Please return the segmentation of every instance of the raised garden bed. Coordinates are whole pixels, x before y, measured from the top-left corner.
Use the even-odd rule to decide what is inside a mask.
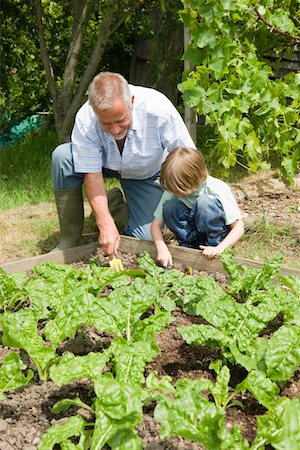
[[[26,386],[11,390],[0,384],[4,397],[0,403],[0,450],[71,449],[143,448],[147,450],[172,449],[224,449],[299,448],[300,400],[300,345],[299,328],[300,318],[299,279],[296,274],[282,269],[278,280],[279,261],[274,259],[267,267],[245,265],[237,269],[229,255],[226,264],[230,277],[219,260],[207,264],[197,252],[173,247],[175,269],[166,271],[156,266],[146,254],[138,262],[136,254],[146,251],[154,257],[152,244],[126,238],[121,245],[124,270],[135,270],[126,275],[112,272],[96,244],[53,254],[53,261],[71,266],[47,265],[45,256],[6,265],[6,273],[25,271],[32,281],[25,283],[16,275],[1,276],[2,308],[6,308],[0,323],[2,331],[1,360],[15,351],[26,366],[22,371],[29,381]],[[51,409],[56,402],[67,398],[82,402],[56,414]],[[44,433],[52,425],[61,425],[65,435],[62,446],[54,443],[63,438]],[[36,327],[22,315],[25,310],[37,313]],[[9,289],[14,290],[14,298],[7,303]],[[2,380],[13,371],[4,371],[2,366]],[[76,436],[81,428],[82,434],[80,442]],[[117,436],[122,437],[123,447],[117,441]],[[94,262],[88,263],[93,250]],[[91,362],[95,354],[98,362]],[[67,359],[75,358],[72,365]]]

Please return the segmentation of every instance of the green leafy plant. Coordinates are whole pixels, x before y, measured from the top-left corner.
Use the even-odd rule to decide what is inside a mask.
[[[183,310],[203,317],[211,325],[194,325],[187,327],[181,327],[177,330],[189,344],[219,346],[224,357],[230,362],[236,362],[249,371],[261,370],[272,380],[282,383],[292,377],[300,363],[299,346],[300,348],[299,328],[294,322],[290,323],[289,305],[293,304],[297,313],[299,306],[299,297],[282,287],[271,283],[280,267],[281,258],[276,256],[268,262],[260,269],[237,265],[232,262],[232,251],[226,251],[221,258],[230,276],[227,293],[212,279],[203,276],[196,281],[195,286],[198,297],[192,299],[191,306],[187,300],[182,302]],[[275,320],[281,314],[288,317],[288,323],[280,325],[270,338],[261,336],[268,324]]]
[[[28,370],[26,377],[23,373],[23,370],[27,367],[22,361],[17,353],[11,352],[4,358],[2,364],[0,368],[0,401],[4,399],[4,392],[14,390],[25,386],[29,383],[33,376],[33,370]]]
[[[300,442],[295,421],[299,406],[297,399],[280,398],[280,387],[294,375],[300,363],[299,349],[300,345],[299,323],[300,319],[299,278],[288,276],[277,276],[282,259],[277,255],[260,269],[233,264],[231,250],[221,256],[230,277],[226,291],[209,276],[191,277],[175,269],[167,270],[157,266],[146,252],[139,259],[140,270],[116,272],[110,268],[102,267],[93,259],[84,269],[52,263],[37,264],[29,279],[22,274],[10,276],[0,272],[4,308],[0,318],[3,345],[24,350],[28,355],[40,378],[53,381],[58,386],[85,380],[89,387],[89,398],[84,401],[77,395],[73,398],[63,398],[53,405],[52,412],[61,415],[71,407],[86,410],[84,418],[78,414],[69,417],[64,424],[51,426],[42,438],[39,449],[52,449],[59,445],[62,450],[97,450],[107,446],[117,449],[142,449],[142,441],[135,428],[143,421],[143,408],[153,403],[155,419],[161,424],[161,439],[178,436],[203,444],[207,449],[258,449],[270,444],[276,448]],[[208,368],[215,372],[214,379],[178,379],[175,384],[170,376],[159,378],[156,372],[149,372],[149,363],[160,354],[155,335],[168,327],[173,320],[172,311],[179,306],[187,313],[205,319],[207,323],[177,329],[188,344],[218,346],[221,351],[222,359],[213,360]],[[247,390],[268,412],[259,417],[257,435],[251,446],[243,436],[239,426],[235,424],[229,429],[226,420],[226,408],[231,407],[243,408],[243,398],[239,395]],[[22,373],[26,368],[17,353],[12,352],[3,361],[0,371],[0,395],[3,400],[5,392],[25,386],[33,376],[33,370]],[[110,343],[105,349],[78,356],[69,351],[60,354],[60,349],[79,332],[84,333],[87,326],[110,335]],[[248,373],[243,380],[234,386],[231,379],[231,363],[244,367]],[[27,300],[14,302],[11,298]]]
[[[284,6],[280,0],[259,2],[248,0],[231,1],[211,0],[203,1],[187,0],[183,2],[185,9],[179,13],[183,22],[191,32],[191,42],[185,53],[185,59],[191,62],[191,69],[184,73],[183,81],[179,86],[186,104],[193,108],[198,115],[205,117],[206,124],[211,127],[213,134],[209,146],[226,172],[237,163],[253,171],[269,167],[271,163],[280,161],[282,172],[291,183],[298,168],[300,157],[299,113],[300,99],[299,91],[300,79],[299,73],[293,72],[281,77],[274,77],[274,72],[267,60],[266,54],[274,54],[279,57],[284,52],[291,53],[293,46],[300,42],[299,35],[299,6],[296,0],[287,1]]]

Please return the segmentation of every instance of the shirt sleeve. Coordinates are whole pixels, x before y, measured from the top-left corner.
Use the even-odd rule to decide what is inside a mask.
[[[161,136],[162,144],[163,148],[169,152],[177,147],[186,147],[197,148],[180,114],[172,103],[168,99],[168,114],[165,118],[164,124],[161,128]]]
[[[176,197],[174,195],[166,191],[164,191],[159,203],[158,204],[155,211],[154,212],[154,218],[156,218],[161,221],[164,222],[163,211],[163,207],[166,201]]]
[[[80,173],[98,173],[102,171],[102,158],[103,150],[97,129],[97,125],[95,120],[89,110],[89,105],[85,104],[77,113],[71,137],[72,145],[72,149],[75,172]]]
[[[224,183],[224,190],[221,192],[219,192],[218,196],[222,204],[224,210],[225,220],[225,225],[229,225],[233,224],[236,220],[242,219],[242,215],[237,203],[237,202],[230,188],[227,184]]]

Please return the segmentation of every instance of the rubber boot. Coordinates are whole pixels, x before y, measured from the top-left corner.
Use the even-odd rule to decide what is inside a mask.
[[[112,216],[120,234],[123,234],[128,223],[130,215],[128,205],[124,198],[122,191],[119,188],[115,187],[110,190],[107,194],[108,205],[111,216]]]
[[[84,222],[84,214],[82,190],[80,187],[80,189],[70,190],[56,190],[54,191],[60,227],[60,241],[54,250],[61,250],[78,245],[82,233]]]

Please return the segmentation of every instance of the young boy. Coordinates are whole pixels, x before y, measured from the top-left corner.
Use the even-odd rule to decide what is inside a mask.
[[[162,228],[164,223],[173,232],[180,246],[201,249],[207,258],[211,259],[220,254],[229,246],[234,245],[244,233],[244,227],[240,210],[234,197],[228,185],[219,179],[209,176],[207,170],[203,156],[199,151],[186,147],[178,147],[169,154],[161,167],[160,176],[160,182],[165,191],[154,213],[154,218],[151,225],[151,232],[157,251],[157,260],[164,268],[172,264],[172,257],[163,239]]]

